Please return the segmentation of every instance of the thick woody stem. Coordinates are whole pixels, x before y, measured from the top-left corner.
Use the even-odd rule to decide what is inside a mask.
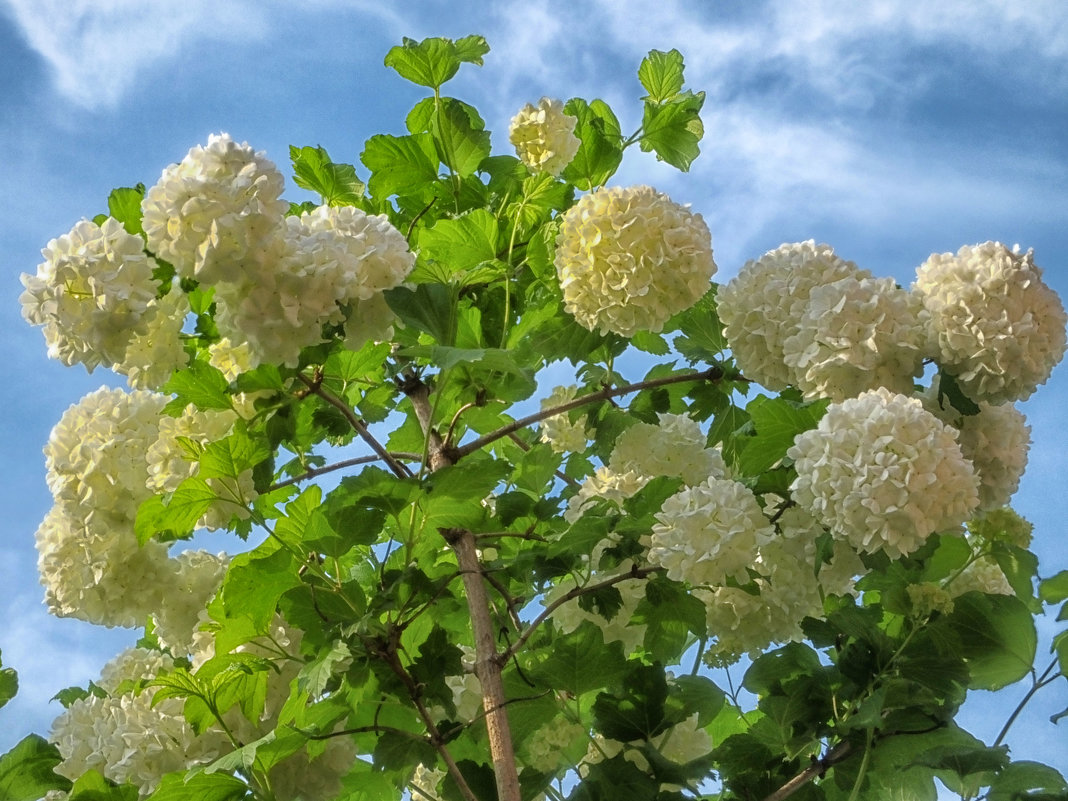
[[[506,710],[507,701],[502,678],[502,663],[496,649],[490,603],[474,535],[463,529],[442,529],[442,534],[456,554],[460,572],[465,588],[476,648],[475,673],[481,685],[485,718],[499,801],[522,801],[513,741]],[[428,387],[419,380],[403,388],[410,401],[426,437],[428,463],[432,471],[454,464],[458,457],[454,450],[447,446],[432,424],[432,411]]]
[[[520,788],[512,736],[505,707],[507,702],[502,679],[502,670],[494,638],[494,627],[489,613],[490,603],[476,549],[476,542],[472,532],[456,529],[441,531],[456,553],[469,604],[476,649],[475,673],[481,685],[488,737],[495,771],[499,801],[520,801]]]
[[[825,755],[774,792],[767,796],[763,801],[783,801],[799,790],[806,784],[817,777],[822,777],[827,770],[848,757],[853,749],[849,742],[842,742],[827,751]]]

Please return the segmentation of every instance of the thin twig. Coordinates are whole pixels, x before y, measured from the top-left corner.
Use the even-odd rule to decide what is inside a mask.
[[[848,742],[842,742],[827,751],[821,759],[814,760],[812,764],[777,790],[766,797],[763,801],[782,801],[793,794],[810,781],[825,774],[827,770],[846,759],[852,751],[852,745]]]
[[[1055,657],[1040,676],[1034,679],[1031,688],[1010,715],[992,746],[996,748],[1002,743],[1020,713],[1035,694],[1043,687],[1057,678],[1061,674],[1051,676],[1052,671],[1057,667],[1059,660]]]
[[[268,492],[272,491],[342,469],[349,467],[361,465],[383,460],[377,455],[369,455],[345,460],[318,468],[310,468],[301,474],[275,483],[268,488]],[[422,458],[420,454],[404,452],[391,452],[392,457],[400,461],[417,461]]]
[[[415,226],[418,222],[431,208],[437,200],[437,195],[430,200],[430,202],[412,219],[405,236],[406,241],[410,243],[410,238]]]
[[[499,439],[540,421],[585,405],[603,401],[643,390],[681,383],[708,381],[718,381],[724,377],[724,371],[718,365],[703,371],[640,382],[617,388],[606,387],[579,397],[558,406],[548,408],[514,421],[500,428],[455,449],[455,458],[459,459]]]
[[[398,477],[407,478],[412,476],[411,471],[404,465],[395,459],[370,432],[366,424],[345,402],[323,389],[321,382],[315,381],[298,372],[297,377],[305,384],[310,393],[317,396],[340,411],[352,427],[368,446],[383,460]]]
[[[503,665],[517,653],[538,627],[542,623],[558,608],[569,601],[579,597],[614,585],[630,579],[644,578],[654,573],[662,572],[663,568],[659,567],[639,567],[634,564],[629,572],[605,580],[595,584],[575,588],[546,606],[543,610],[508,648],[498,656],[498,661]]]

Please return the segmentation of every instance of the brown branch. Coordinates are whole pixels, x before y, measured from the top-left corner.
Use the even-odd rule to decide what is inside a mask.
[[[455,449],[455,459],[457,460],[499,439],[540,421],[585,405],[603,401],[642,390],[681,383],[707,381],[718,381],[724,377],[724,371],[717,365],[704,371],[641,382],[617,388],[606,387],[563,404],[543,410],[519,419]]]
[[[521,628],[521,620],[518,615],[517,604],[518,599],[511,596],[504,585],[489,572],[483,572],[485,579],[501,596],[505,602],[509,617],[517,631]]]
[[[763,801],[782,801],[792,795],[810,781],[825,774],[827,770],[846,759],[852,753],[852,745],[848,742],[842,742],[828,750],[822,758],[814,760],[812,764],[777,790],[766,797]]]
[[[654,573],[660,572],[664,569],[660,567],[640,567],[632,565],[631,570],[624,574],[618,575],[595,584],[575,588],[546,606],[543,610],[520,635],[514,643],[498,657],[502,665],[515,655],[532,635],[538,626],[546,620],[558,608],[569,601],[579,597],[614,585],[630,579],[644,578]]]
[[[426,439],[428,463],[430,469],[434,471],[455,463],[456,459],[451,456],[451,449],[447,449],[445,444],[437,430],[433,427],[432,416],[432,409],[429,399],[429,387],[422,381],[417,379],[402,385],[402,390],[411,402],[417,418]]]
[[[344,460],[318,468],[310,468],[302,474],[275,483],[268,488],[268,492],[307,480],[345,468],[381,461],[381,456],[372,455]],[[421,455],[407,452],[390,452],[394,459],[408,461],[417,461],[421,459]]]
[[[512,736],[505,706],[507,702],[502,679],[502,664],[496,649],[493,623],[490,616],[490,603],[483,578],[483,571],[478,558],[475,539],[471,532],[460,529],[442,529],[441,533],[456,553],[468,600],[476,649],[475,673],[481,686],[486,725],[498,793],[499,801],[520,801],[521,793]]]
[[[323,388],[320,380],[310,379],[301,373],[296,375],[307,388],[309,393],[317,396],[340,411],[356,432],[364,441],[391,469],[398,477],[403,478],[411,477],[412,473],[407,467],[395,459],[370,432],[367,426],[344,401],[334,396]]]

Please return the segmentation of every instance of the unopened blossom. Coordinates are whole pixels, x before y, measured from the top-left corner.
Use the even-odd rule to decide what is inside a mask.
[[[599,188],[585,195],[565,213],[556,245],[555,264],[563,294],[565,309],[587,329],[630,336],[640,330],[659,332],[670,317],[690,307],[706,293],[717,267],[713,259],[710,234],[702,217],[648,186]]]
[[[1043,281],[1041,269],[1034,264],[1032,251],[1021,253],[995,241],[961,248],[957,254],[934,254],[918,268],[914,291],[920,295],[930,315],[930,330],[940,367],[953,374],[971,400],[999,404],[1028,398],[1048,377],[1065,352],[1067,316],[1059,296]]]
[[[72,617],[99,625],[130,627],[143,625],[148,615],[156,610],[162,601],[163,589],[170,575],[166,547],[158,542],[138,543],[131,520],[98,512],[87,514],[81,507],[58,503],[48,513],[35,533],[39,578],[45,590],[45,603],[50,613],[58,617]]]
[[[850,276],[828,283],[814,286],[794,331],[783,343],[783,360],[792,373],[793,382],[809,399],[824,398],[841,401],[880,386],[906,395],[912,392],[914,379],[922,374],[927,342],[926,313],[918,297],[896,286],[894,280]]]
[[[847,278],[859,279],[872,278],[870,273],[839,257],[830,246],[809,241],[785,244],[756,260],[747,262],[736,276],[720,288],[717,297],[718,312],[735,361],[746,377],[772,390],[780,390],[795,382],[795,371],[786,363],[785,346],[788,339],[797,334],[813,289]]]
[[[134,521],[139,504],[153,493],[146,485],[148,472],[145,454],[158,437],[160,414],[169,397],[158,393],[143,391],[129,392],[101,387],[67,409],[51,432],[45,451],[48,485],[57,501],[79,506],[86,511],[101,510],[112,517]]]
[[[624,431],[616,441],[608,463],[610,469],[618,473],[631,471],[650,478],[659,476],[678,477],[688,486],[700,484],[710,477],[727,478],[728,470],[719,450],[706,447],[706,436],[696,421],[684,414],[660,413],[657,424],[639,422]]]
[[[1033,525],[1011,508],[1006,508],[988,510],[968,521],[967,528],[970,534],[984,542],[1005,542],[1021,548],[1028,548],[1032,542]]]
[[[23,316],[29,324],[42,326],[49,355],[69,366],[80,362],[91,371],[97,366],[122,362],[132,337],[146,331],[146,319],[158,289],[151,275],[155,264],[145,253],[143,239],[127,232],[121,223],[109,217],[101,224],[82,219],[69,233],[50,241],[42,251],[45,261],[38,266],[36,275],[22,274],[21,279],[25,289],[20,298]]]
[[[54,721],[50,739],[57,747],[63,760],[54,770],[73,781],[89,770],[96,770],[111,781],[136,785],[142,798],[155,789],[163,775],[210,762],[219,757],[223,741],[218,731],[197,736],[185,719],[182,698],[168,698],[153,704],[155,689],[148,688],[138,693],[130,682],[153,678],[173,666],[168,657],[139,649],[130,649],[105,666],[100,684],[109,694],[103,697],[92,695],[75,701]]]
[[[528,103],[511,119],[509,130],[509,140],[514,147],[519,158],[532,172],[545,172],[558,177],[577,152],[581,142],[574,134],[577,118],[566,113],[562,101],[543,97],[536,106]]]
[[[210,135],[207,145],[193,147],[183,160],[166,168],[157,184],[149,189],[142,203],[142,222],[150,249],[159,257],[171,263],[182,277],[195,279],[203,283],[238,282],[257,277],[249,270],[255,265],[247,257],[263,246],[283,223],[289,205],[281,197],[285,182],[277,167],[261,152],[256,152],[246,143],[236,143],[227,133]]]
[[[174,371],[186,365],[188,358],[181,335],[185,320],[190,311],[188,299],[184,292],[174,289],[165,296],[152,302],[147,311],[145,332],[132,337],[122,360],[112,365],[114,372],[127,376],[128,386],[137,389],[159,390],[170,378]]]
[[[948,614],[954,609],[953,596],[945,589],[937,584],[930,582],[924,582],[917,584],[909,584],[906,589],[915,617],[922,619],[930,617],[933,613]]]
[[[755,565],[758,548],[771,539],[775,533],[753,493],[743,485],[733,480],[713,477],[696,486],[686,488],[666,500],[655,517],[658,522],[653,526],[648,557],[650,563],[664,567],[669,578],[696,586],[722,585],[731,577],[743,585],[751,580],[747,569]]]
[[[797,476],[790,489],[794,500],[837,536],[850,542],[857,550],[870,553],[881,550],[894,558],[917,550],[931,533],[959,528],[978,506],[978,482],[971,463],[964,457],[957,441],[957,432],[924,409],[920,400],[899,395],[882,388],[830,406],[816,429],[801,433],[786,454],[795,461]]]
[[[539,425],[541,441],[548,444],[555,453],[582,453],[587,449],[588,441],[584,417],[572,423],[567,412],[543,419]],[[575,399],[578,389],[576,385],[554,387],[550,395],[541,401],[541,410],[545,410],[565,404]]]

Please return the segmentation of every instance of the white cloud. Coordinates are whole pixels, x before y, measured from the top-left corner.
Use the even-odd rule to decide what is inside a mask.
[[[139,71],[173,57],[185,47],[207,41],[246,41],[261,38],[270,28],[260,4],[242,1],[218,4],[210,0],[3,0],[29,45],[43,57],[52,71],[56,88],[63,97],[85,108],[92,109],[114,106],[137,79]]]

